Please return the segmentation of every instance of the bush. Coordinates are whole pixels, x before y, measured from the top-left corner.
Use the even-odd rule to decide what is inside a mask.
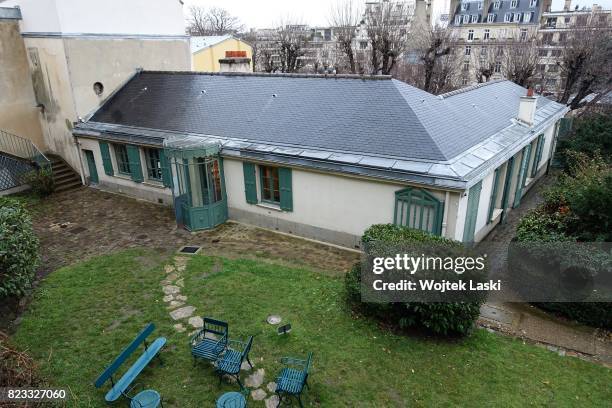
[[[53,193],[55,189],[55,182],[52,170],[50,166],[46,167],[42,167],[38,169],[29,172],[24,175],[24,182],[31,186],[33,192],[40,197],[45,197]]]
[[[30,215],[25,209],[22,204],[14,200],[6,198],[0,198],[0,298],[12,296],[22,296],[30,288],[35,276],[35,272],[39,262],[38,250],[39,246],[38,240],[33,231]]]
[[[479,314],[482,301],[474,302],[429,303],[419,302],[377,303],[361,302],[361,264],[357,263],[346,275],[345,280],[347,300],[365,314],[401,328],[412,327],[424,328],[436,334],[445,335],[464,335],[470,333]],[[372,225],[362,236],[362,241],[366,247],[370,244],[376,242],[382,242],[386,244],[401,244],[428,243],[444,244],[443,247],[448,246],[450,251],[457,250],[464,251],[461,243],[445,238],[429,234],[425,232],[389,224]]]
[[[569,318],[577,321],[581,323],[610,330],[612,329],[612,303],[608,302],[571,303],[549,303],[533,303],[537,306],[543,309]]]
[[[574,129],[568,137],[559,141],[558,147],[559,157],[561,162],[566,169],[571,165],[571,157],[567,153],[571,151],[576,152],[580,152],[589,155],[599,152],[608,163],[612,163],[612,116],[597,115],[599,116],[585,118],[575,121],[574,125]]]

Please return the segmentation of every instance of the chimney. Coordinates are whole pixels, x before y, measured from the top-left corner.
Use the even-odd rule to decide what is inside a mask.
[[[252,72],[251,59],[247,57],[246,51],[225,51],[225,58],[219,59],[220,67],[220,72]]]
[[[564,6],[563,10],[565,11],[569,11],[571,7],[571,0],[564,0]]]
[[[518,114],[518,120],[523,123],[531,127],[534,123],[536,110],[537,97],[534,96],[533,88],[529,88],[526,96],[520,97],[519,107]]]

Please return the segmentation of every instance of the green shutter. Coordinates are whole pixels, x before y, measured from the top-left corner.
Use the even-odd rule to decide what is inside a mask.
[[[159,154],[161,166],[162,178],[163,183],[164,187],[168,187],[172,188],[173,186],[172,173],[171,169],[170,162],[167,157],[164,149],[159,149]]]
[[[475,185],[470,188],[468,195],[468,202],[467,207],[465,224],[463,234],[463,242],[473,242],[474,240],[475,230],[478,212],[479,202],[482,184],[482,180]]]
[[[538,142],[537,140],[536,150],[532,172],[531,176],[533,179],[536,175],[538,170],[538,166],[541,160],[543,148],[545,143],[544,142],[544,135],[542,134],[538,136]]]
[[[289,168],[284,168],[280,167],[279,170],[279,176],[280,198],[280,208],[285,211],[293,211],[292,188],[292,170]]]
[[[502,216],[502,221],[505,216],[506,211],[508,206],[509,194],[510,196],[511,180],[512,175],[514,168],[515,158],[514,156],[509,159],[506,169],[506,174],[505,178],[504,185],[502,200],[502,207],[501,207],[503,211]]]
[[[129,163],[131,175],[131,179],[136,182],[141,182],[144,180],[141,165],[139,149],[136,145],[126,145]]]
[[[495,204],[497,200],[498,193],[499,187],[499,180],[501,176],[500,168],[495,170],[493,180],[492,194],[491,195],[489,209],[486,223],[489,224],[493,215],[495,208]]]
[[[531,145],[527,145],[523,150],[523,153],[521,163],[517,180],[517,184],[513,206],[514,209],[519,206],[522,196],[523,188],[526,182],[528,165],[531,151]]]
[[[253,163],[243,162],[243,167],[245,190],[245,194],[247,203],[252,204],[257,204],[256,178],[255,175],[255,166]]]
[[[100,150],[103,163],[104,170],[106,175],[113,176],[113,168],[110,153],[109,146],[107,142],[99,141]]]

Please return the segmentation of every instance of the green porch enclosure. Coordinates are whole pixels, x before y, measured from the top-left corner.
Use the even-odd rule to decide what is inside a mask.
[[[225,222],[228,217],[228,212],[222,159],[219,154],[220,146],[216,143],[210,143],[198,137],[187,136],[168,139],[164,142],[164,155],[171,170],[173,183],[172,187],[175,211],[177,223],[189,230],[199,230],[212,228]]]

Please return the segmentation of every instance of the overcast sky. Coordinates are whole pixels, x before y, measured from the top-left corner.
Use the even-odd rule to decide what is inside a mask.
[[[328,25],[327,16],[329,14],[330,4],[334,4],[336,0],[184,0],[186,13],[189,5],[195,5],[207,7],[215,6],[224,8],[237,17],[249,28],[266,28],[275,26],[281,19],[292,16],[292,20],[298,19],[310,25]],[[612,0],[587,1],[583,0],[572,0],[572,8],[577,4],[581,6],[590,6],[594,3],[599,4],[608,9],[612,8]],[[563,6],[563,0],[553,0],[553,10],[561,10]]]

